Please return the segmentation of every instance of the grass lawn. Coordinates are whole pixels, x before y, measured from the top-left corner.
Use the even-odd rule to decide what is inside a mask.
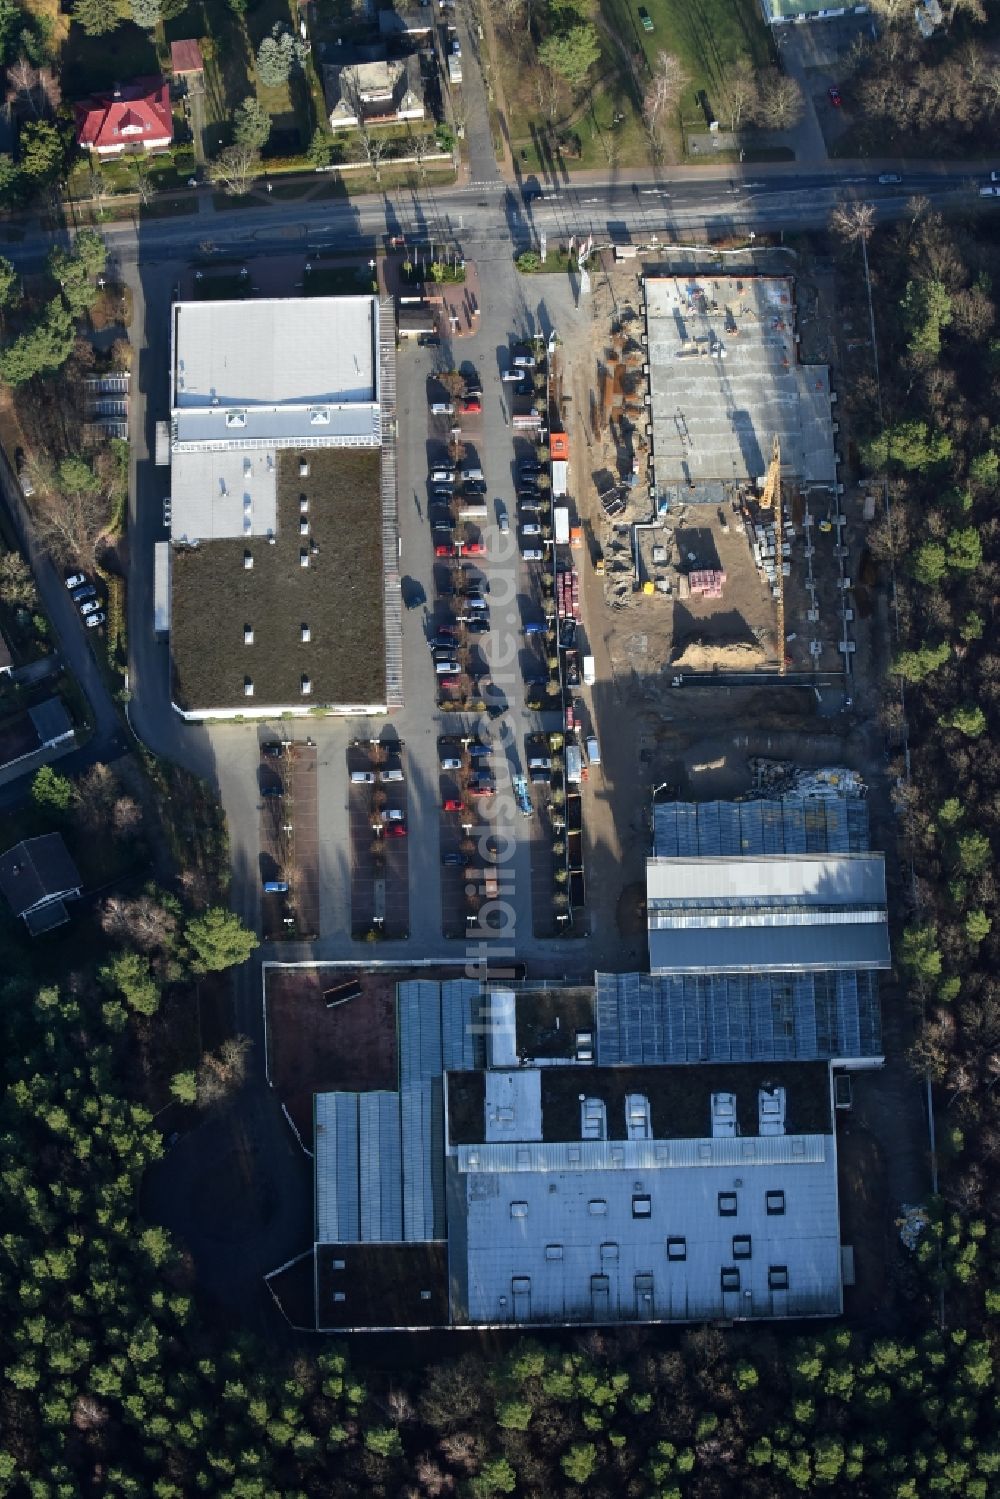
[[[351,295],[371,293],[377,290],[368,270],[355,265],[333,266],[314,266],[312,270],[305,273],[303,285],[305,295],[316,296]]]
[[[132,22],[120,24],[113,32],[98,36],[89,36],[79,25],[73,24],[62,50],[62,86],[64,98],[74,101],[96,91],[110,89],[116,82],[125,82],[140,76],[156,75],[161,71],[151,36]]]
[[[771,61],[771,43],[755,0],[648,0],[646,7],[655,27],[651,34],[642,29],[634,0],[601,0],[601,12],[609,33],[602,36],[602,56],[594,72],[597,78],[590,101],[567,101],[553,125],[534,94],[532,70],[518,54],[501,40],[500,61],[515,157],[528,172],[636,166],[648,164],[648,150],[641,117],[641,99],[624,64],[621,47],[644,54],[651,69],[661,49],[680,57],[691,79],[682,99],[680,113],[685,120],[705,120],[697,95],[703,91],[717,114],[721,113],[721,80],[728,66],[740,57],[748,57],[759,67]],[[561,135],[575,138],[571,147],[558,151],[557,140]],[[680,154],[681,137],[678,129],[675,146]]]
[[[197,0],[165,24],[167,42],[191,38],[200,40],[205,66],[205,149],[212,156],[231,139],[231,118],[234,107],[255,91],[251,51],[245,26],[224,0]]]

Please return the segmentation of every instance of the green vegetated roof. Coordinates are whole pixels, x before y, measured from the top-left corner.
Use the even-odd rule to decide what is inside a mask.
[[[385,701],[385,653],[379,450],[310,449],[308,476],[300,477],[298,452],[277,454],[277,530],[273,546],[265,537],[219,539],[176,550],[173,563],[172,644],[174,701],[185,710],[336,704],[376,705]],[[301,500],[307,500],[308,536],[300,535]],[[305,698],[300,690],[303,675],[310,677],[311,693]],[[312,547],[308,568],[301,565],[301,549]],[[244,644],[245,626],[253,627],[253,645]],[[253,698],[245,696],[246,677],[253,678]],[[244,553],[252,553],[253,568],[245,568]],[[308,625],[310,640],[302,641],[302,625]]]

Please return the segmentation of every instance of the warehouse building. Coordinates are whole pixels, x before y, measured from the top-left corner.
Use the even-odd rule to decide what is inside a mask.
[[[328,711],[378,714],[402,702],[400,602],[394,450],[394,327],[391,305],[371,296],[175,302],[171,315],[170,419],[158,437],[157,462],[170,464],[170,559],[157,573],[156,629],[170,635],[173,705],[187,719]]]

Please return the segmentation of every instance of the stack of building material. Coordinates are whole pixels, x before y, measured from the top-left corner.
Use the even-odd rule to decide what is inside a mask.
[[[558,573],[556,577],[556,596],[559,618],[572,618],[579,621],[581,617],[580,606],[579,579],[577,569],[574,567]]]
[[[721,599],[724,586],[727,580],[725,572],[720,570],[697,570],[691,572],[688,577],[691,594],[712,599]]]

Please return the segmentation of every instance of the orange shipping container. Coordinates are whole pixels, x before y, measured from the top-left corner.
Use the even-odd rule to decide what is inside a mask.
[[[554,433],[550,433],[550,455],[553,461],[568,461],[569,453],[568,435],[564,433]]]

